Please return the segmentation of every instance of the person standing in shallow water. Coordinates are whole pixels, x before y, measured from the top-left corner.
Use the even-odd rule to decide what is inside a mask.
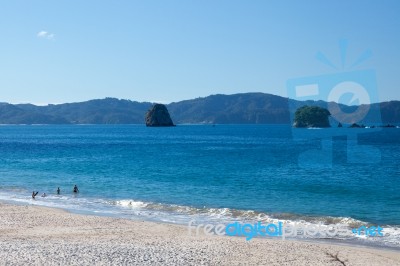
[[[34,193],[36,192],[34,190],[32,193],[32,197],[34,200],[36,196],[39,192]]]
[[[58,186],[57,193],[59,196],[60,194],[60,188]]]
[[[75,193],[78,193],[79,191],[78,187],[77,186],[76,184],[73,189],[74,194]]]

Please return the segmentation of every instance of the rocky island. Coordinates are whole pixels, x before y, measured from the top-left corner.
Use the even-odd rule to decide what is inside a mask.
[[[147,127],[168,127],[175,126],[173,123],[169,113],[165,105],[161,104],[154,104],[151,109],[147,112],[145,118],[145,122]]]
[[[294,120],[293,127],[297,127],[301,128],[308,127],[306,128],[312,127],[316,127],[323,128],[330,127],[329,119],[330,113],[327,109],[316,106],[304,106],[302,107],[301,107],[296,110]]]

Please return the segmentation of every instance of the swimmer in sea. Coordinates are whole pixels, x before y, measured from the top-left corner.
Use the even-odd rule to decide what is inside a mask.
[[[79,191],[78,187],[77,186],[76,184],[73,189],[74,194],[75,193],[78,193]]]
[[[34,193],[36,192],[34,190],[32,193],[32,197],[34,200],[36,196],[39,192]]]
[[[59,196],[60,194],[60,188],[58,186],[57,193]]]

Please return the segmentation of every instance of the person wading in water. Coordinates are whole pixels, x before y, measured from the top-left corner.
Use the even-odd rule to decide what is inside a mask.
[[[36,195],[38,195],[39,192],[34,193],[36,192],[34,190],[32,193],[32,198],[35,199]]]

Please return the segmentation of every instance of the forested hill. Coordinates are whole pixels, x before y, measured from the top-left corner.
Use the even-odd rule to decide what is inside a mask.
[[[292,112],[297,108],[304,105],[312,105],[326,107],[327,103],[323,101],[311,101],[301,102],[274,95],[262,93],[243,93],[230,95],[217,95],[171,103],[166,105],[175,124],[190,123],[243,124],[290,124],[290,116],[289,107]],[[149,102],[139,102],[128,100],[121,100],[113,98],[108,98],[75,103],[70,103],[42,106],[38,106],[30,104],[16,104],[0,103],[0,124],[143,124],[146,111],[153,105]],[[370,105],[371,110],[376,109],[380,110],[382,117],[382,123],[400,124],[400,101],[391,101]],[[341,109],[345,112],[350,113],[356,110],[357,106],[347,106],[341,105]],[[362,123],[375,123],[372,118],[366,117]]]

